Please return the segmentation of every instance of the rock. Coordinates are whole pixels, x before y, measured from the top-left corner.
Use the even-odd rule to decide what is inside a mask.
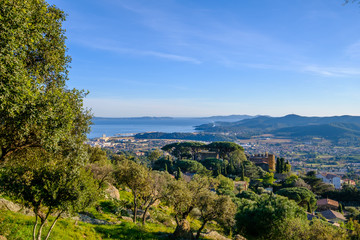
[[[144,213],[144,210],[140,209],[138,209],[137,212],[137,217],[141,217],[141,219]],[[132,210],[130,209],[125,210],[127,211],[127,215],[131,217],[133,217],[133,215],[134,215]],[[151,216],[150,215],[149,210],[146,214],[145,220],[146,218],[146,220],[150,219]]]
[[[34,212],[31,209],[27,208],[20,204],[14,203],[8,200],[1,198],[0,199],[0,209],[8,210],[13,212],[17,212],[21,213],[25,215],[31,216],[35,216]]]
[[[112,198],[118,200],[120,200],[120,195],[119,191],[116,187],[111,184],[109,184],[105,191],[105,192],[107,196],[107,197]]]
[[[0,240],[6,240],[8,239],[4,236],[0,235]]]
[[[94,218],[92,218],[87,215],[79,213],[80,222],[81,221],[87,223],[93,224],[96,225],[109,225],[114,224],[116,223],[112,223],[107,221]]]
[[[130,217],[124,216],[120,217],[124,220],[128,221],[132,221],[131,222],[134,220]]]
[[[225,237],[218,233],[219,232],[213,231],[209,231],[209,232],[201,234],[202,237],[206,237],[207,239],[220,240],[232,240],[230,239]]]
[[[236,237],[233,239],[238,240],[248,240],[246,238],[238,234],[234,236]]]
[[[13,212],[17,212],[21,210],[22,208],[23,207],[19,204],[16,204],[12,202],[2,198],[0,200],[0,209],[8,210]]]

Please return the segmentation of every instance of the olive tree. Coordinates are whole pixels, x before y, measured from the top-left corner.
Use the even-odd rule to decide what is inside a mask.
[[[133,211],[134,215],[133,218],[133,222],[136,223],[136,218],[139,206],[141,202],[142,194],[151,191],[149,182],[150,176],[150,171],[145,167],[130,160],[124,160],[119,163],[113,173],[114,180],[117,184],[121,184],[127,186],[131,191],[133,195]]]
[[[92,173],[86,170],[78,159],[70,158],[65,158],[57,156],[37,150],[30,149],[16,158],[0,170],[0,191],[11,197],[22,201],[24,205],[31,208],[35,215],[35,221],[33,231],[33,239],[41,240],[43,237],[42,230],[50,215],[56,216],[45,238],[47,240],[58,219],[65,213],[74,213],[88,206],[98,198],[98,192],[97,183],[92,176]],[[38,224],[40,219],[40,225]]]
[[[204,191],[200,194],[198,204],[198,208],[200,212],[200,220],[202,221],[202,225],[198,230],[196,236],[197,240],[200,236],[201,232],[204,228],[208,222],[215,220],[222,225],[231,227],[235,221],[234,217],[236,212],[236,205],[234,204],[229,196],[220,196],[213,192],[208,190],[209,191]]]
[[[177,226],[173,234],[174,238],[179,239],[192,239],[193,237],[190,226],[190,224],[187,219],[190,213],[198,206],[200,197],[202,193],[207,191],[210,189],[211,183],[210,179],[205,176],[201,176],[196,174],[189,183],[182,178],[178,180],[173,179],[168,183],[165,196],[165,199],[168,204],[173,207],[174,211],[174,215]]]

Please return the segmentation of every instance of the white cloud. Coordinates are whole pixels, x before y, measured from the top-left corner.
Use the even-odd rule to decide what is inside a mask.
[[[314,65],[308,65],[310,66],[305,66],[303,69],[303,71],[313,73],[324,76],[333,77],[343,77],[360,75],[360,70],[357,68],[337,67],[322,67]]]

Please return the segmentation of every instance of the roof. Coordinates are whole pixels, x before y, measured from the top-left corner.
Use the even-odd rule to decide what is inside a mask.
[[[326,177],[328,179],[332,179],[339,176],[336,175],[334,174],[327,174]]]
[[[329,220],[336,219],[334,218],[340,219],[345,221],[346,219],[341,213],[331,210],[328,210],[320,212],[322,216],[323,216],[327,219]]]
[[[327,199],[320,199],[317,201],[317,205],[319,206],[330,205],[337,207],[339,207],[339,203],[336,201],[331,199],[325,198]]]
[[[323,173],[325,172],[317,174],[316,175],[317,177],[321,177],[318,175],[320,175],[325,178],[330,179],[332,179],[336,177],[340,177],[338,175],[330,173]]]

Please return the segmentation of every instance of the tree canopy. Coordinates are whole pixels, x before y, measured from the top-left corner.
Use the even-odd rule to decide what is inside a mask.
[[[83,109],[83,102],[84,92],[74,89],[67,89],[66,84],[70,59],[66,54],[67,49],[65,43],[65,31],[62,27],[62,23],[65,19],[64,12],[42,0],[35,1],[5,0],[1,2],[0,41],[0,124],[0,147],[1,151],[0,163],[8,157],[26,148],[40,148],[54,152],[78,148],[86,138],[86,134],[89,129],[90,113]]]
[[[287,197],[292,200],[293,200],[300,206],[305,208],[308,212],[312,212],[316,209],[317,205],[316,195],[309,190],[309,189],[301,187],[293,187],[289,188],[284,188],[276,192],[276,194],[277,194]]]

